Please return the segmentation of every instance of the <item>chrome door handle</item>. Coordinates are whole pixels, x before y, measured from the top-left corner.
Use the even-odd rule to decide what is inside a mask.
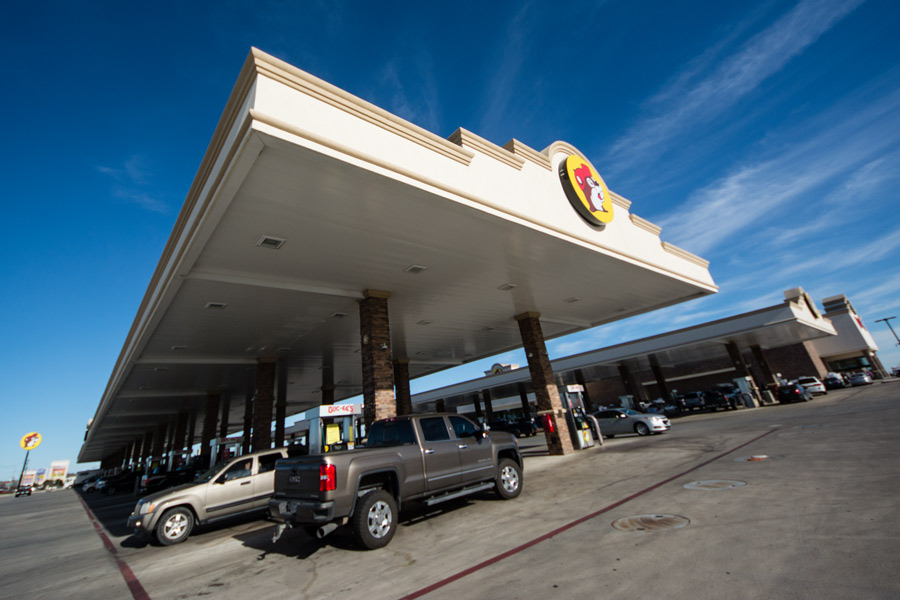
[[[465,449],[469,446],[466,444],[459,444],[458,447],[460,449]]]
[[[248,485],[252,482],[250,481],[245,481],[247,482],[243,482],[240,484],[241,486]]]
[[[432,449],[425,449],[424,452],[426,454],[433,454],[435,451]]]

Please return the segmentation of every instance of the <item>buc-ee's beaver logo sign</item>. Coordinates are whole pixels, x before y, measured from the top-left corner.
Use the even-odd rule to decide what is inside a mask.
[[[20,446],[24,449],[29,450],[34,449],[40,444],[42,439],[40,434],[36,432],[32,432],[25,435],[20,441]]]
[[[560,179],[567,197],[574,208],[588,223],[599,229],[603,229],[613,218],[613,205],[609,191],[604,181],[587,161],[576,155],[571,155],[560,164],[559,171]]]

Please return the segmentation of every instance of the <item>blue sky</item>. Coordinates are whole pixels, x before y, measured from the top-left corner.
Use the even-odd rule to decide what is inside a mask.
[[[249,48],[255,46],[444,137],[461,126],[501,145],[513,137],[539,150],[558,139],[572,143],[590,158],[611,188],[632,201],[632,212],[663,227],[661,238],[707,258],[721,293],[711,297],[550,342],[554,358],[780,303],[783,290],[801,285],[817,300],[846,293],[877,340],[885,367],[900,365],[897,344],[880,319],[900,314],[900,220],[897,190],[900,162],[900,7],[886,0],[825,0],[730,2],[612,0],[588,2],[463,2],[434,4],[415,2],[94,2],[4,3],[0,9],[5,143],[0,148],[3,194],[0,356],[7,391],[0,428],[0,479],[18,475],[24,455],[17,442],[26,432],[41,431],[45,441],[32,455],[31,466],[48,468],[51,460],[74,460],[167,238]],[[474,377],[496,360],[525,364],[517,352],[413,382],[414,392]]]

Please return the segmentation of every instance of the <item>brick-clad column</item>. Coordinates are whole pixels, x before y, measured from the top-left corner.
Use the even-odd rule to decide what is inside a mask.
[[[491,393],[489,389],[483,389],[482,392],[482,398],[484,403],[485,415],[486,420],[489,422],[494,420],[494,417],[492,405],[492,400]]]
[[[436,402],[435,408],[438,413],[446,412],[445,402],[444,399],[438,399]]]
[[[277,364],[277,382],[275,412],[275,430],[274,447],[279,448],[284,446],[284,438],[287,398],[288,363],[286,359],[280,359]]]
[[[529,402],[527,394],[527,389],[525,384],[520,382],[517,386],[519,393],[523,411],[524,418],[528,419],[532,418],[530,402]]]
[[[640,401],[647,401],[646,393],[639,381],[634,376],[633,372],[627,364],[622,363],[618,365],[618,371],[626,392],[634,398],[636,407]]]
[[[481,405],[480,396],[475,393],[472,397],[473,407],[474,405],[476,419],[480,422],[483,420],[483,414]]]
[[[218,413],[221,396],[220,393],[208,393],[206,401],[206,406],[204,416],[203,427],[201,433],[201,445],[200,454],[203,456],[209,456],[211,452],[210,442],[215,438]]]
[[[322,385],[320,389],[322,398],[321,405],[330,405],[334,404],[335,398],[335,386],[332,366],[325,366],[322,370]]]
[[[179,455],[183,454],[187,430],[188,412],[179,412],[176,419],[173,448],[174,452]]]
[[[152,444],[154,436],[152,432],[146,432],[143,439],[142,458],[145,463],[148,463],[152,455],[152,450],[153,446]]]
[[[185,445],[186,451],[190,457],[193,453],[193,446],[196,439],[195,432],[197,417],[196,409],[189,414],[188,421],[188,428],[187,437]]]
[[[221,398],[220,406],[221,406],[218,437],[223,440],[228,436],[230,410],[230,395],[226,395]]]
[[[750,348],[756,362],[763,374],[764,381],[757,381],[757,386],[761,389],[768,389],[768,386],[777,382],[766,357],[762,349],[759,345],[753,345]]]
[[[735,342],[727,342],[726,348],[733,365],[737,373],[737,377],[745,377],[750,375],[749,369],[748,369],[738,346]]]
[[[671,399],[670,393],[660,364],[656,355],[651,353],[648,358],[652,371],[656,380],[660,395],[663,399],[667,401]]]
[[[253,420],[254,402],[255,404],[254,395],[255,391],[252,384],[248,388],[245,401],[243,423],[242,454],[250,453]]]
[[[587,412],[592,412],[596,411],[596,405],[591,396],[582,370],[579,369],[574,372],[577,384],[581,385],[583,389],[582,396],[584,408]]]
[[[545,431],[548,447],[551,455],[566,455],[574,451],[568,425],[564,416],[562,404],[554,378],[539,319],[539,313],[529,312],[516,316],[527,359],[533,387],[536,397],[538,410],[543,414],[548,414],[553,424],[553,432]]]
[[[168,427],[167,423],[159,423],[156,432],[153,437],[153,445],[152,456],[154,459],[161,460],[163,456],[166,432]]]
[[[411,393],[409,379],[409,359],[399,359],[393,364],[396,393],[396,409],[398,415],[408,415],[412,413]]]
[[[252,451],[264,450],[271,448],[272,437],[271,433],[272,421],[272,412],[274,400],[276,363],[274,359],[261,358],[258,362],[256,384],[256,397],[254,401],[253,412]]]
[[[396,416],[396,404],[393,387],[394,381],[391,357],[388,305],[389,292],[366,290],[364,293],[365,299],[359,302],[360,314],[361,353],[363,381],[364,413],[365,423],[369,425],[376,420]]]

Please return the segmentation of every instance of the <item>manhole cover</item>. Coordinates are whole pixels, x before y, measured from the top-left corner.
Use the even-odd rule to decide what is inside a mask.
[[[687,489],[698,490],[713,490],[732,489],[746,485],[746,482],[733,480],[705,480],[703,481],[698,481],[685,484],[683,487]]]
[[[747,457],[735,458],[734,461],[737,462],[763,462],[767,461],[778,460],[782,458],[781,456],[773,455],[757,454],[759,455],[752,455]]]
[[[618,530],[636,532],[653,531],[683,528],[689,524],[690,520],[684,517],[675,515],[653,514],[647,515],[639,515],[621,518],[616,520],[611,523],[612,527]]]

